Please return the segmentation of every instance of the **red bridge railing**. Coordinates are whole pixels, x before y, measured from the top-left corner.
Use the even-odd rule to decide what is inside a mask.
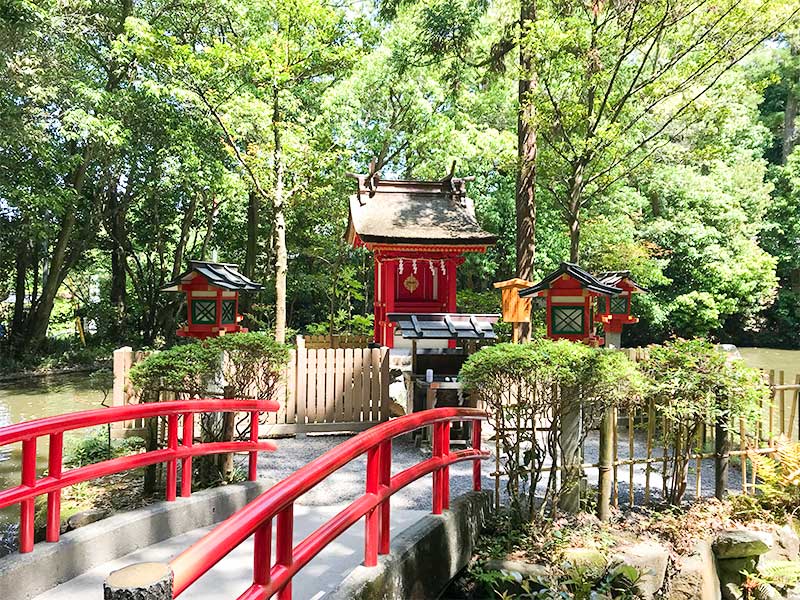
[[[201,399],[151,403],[91,410],[33,420],[0,428],[0,447],[17,442],[22,442],[22,472],[20,485],[0,492],[0,509],[20,503],[19,545],[22,553],[32,551],[34,543],[34,518],[36,497],[47,493],[47,514],[46,541],[55,542],[59,540],[60,522],[61,490],[66,487],[100,477],[163,462],[167,463],[166,484],[166,500],[171,501],[176,499],[178,460],[182,467],[181,496],[190,496],[192,484],[192,456],[249,451],[249,480],[256,480],[257,452],[276,449],[275,444],[265,441],[258,442],[258,417],[260,412],[275,412],[280,408],[276,402],[264,400],[240,400]],[[117,458],[63,471],[63,436],[64,432],[122,421],[167,416],[167,448]],[[250,441],[219,442],[195,444],[193,430],[195,413],[250,412]],[[37,439],[45,436],[49,437],[48,475],[37,478]],[[179,420],[182,420],[182,440],[178,442]]]
[[[481,421],[487,417],[483,411],[466,408],[439,408],[411,414],[376,426],[346,441],[306,465],[262,494],[169,563],[174,575],[173,598],[177,597],[246,539],[254,534],[254,557],[253,584],[237,598],[243,600],[263,600],[278,594],[279,600],[292,600],[292,577],[324,548],[360,519],[365,516],[365,566],[375,566],[379,554],[388,554],[390,545],[390,496],[421,477],[433,472],[432,512],[437,515],[449,507],[449,466],[460,461],[473,460],[473,488],[478,491],[481,486],[480,460],[489,457],[488,452],[481,451]],[[365,493],[298,544],[293,546],[293,505],[298,498],[340,468],[366,452],[367,456]],[[433,452],[431,457],[396,474],[391,474],[392,438],[429,425],[433,427]],[[472,448],[450,451],[450,424],[455,421],[472,421]],[[271,558],[273,518],[277,520],[275,561]]]

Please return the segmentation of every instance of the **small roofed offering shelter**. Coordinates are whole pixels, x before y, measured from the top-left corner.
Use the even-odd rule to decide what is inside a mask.
[[[177,330],[177,336],[203,339],[233,333],[245,332],[248,330],[239,324],[243,317],[238,313],[239,291],[261,291],[264,287],[241,274],[235,264],[190,260],[189,269],[164,287],[162,291],[187,293],[187,324]]]
[[[530,322],[532,299],[528,297],[522,298],[519,294],[520,290],[533,286],[533,282],[528,281],[520,278],[513,278],[508,280],[494,283],[494,289],[501,289],[501,305],[502,317],[505,322],[512,324],[512,341],[516,343],[520,340],[520,328],[521,324]]]
[[[350,211],[346,239],[356,247],[364,246],[373,253],[375,266],[374,287],[374,335],[376,343],[394,348],[396,323],[389,317],[389,313],[456,313],[456,272],[466,252],[483,252],[496,241],[496,237],[482,229],[476,220],[473,203],[466,195],[466,183],[470,178],[456,178],[452,171],[445,179],[433,181],[382,180],[377,173],[354,175],[358,183],[357,193],[350,197]]]

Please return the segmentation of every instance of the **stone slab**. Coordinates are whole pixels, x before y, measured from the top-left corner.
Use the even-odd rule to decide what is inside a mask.
[[[459,571],[469,563],[476,540],[492,508],[492,501],[490,492],[473,492],[462,495],[451,503],[451,510],[441,515],[427,515],[392,541],[390,555],[380,557],[377,567],[360,566],[353,570],[329,596],[330,600],[364,600],[431,599],[437,598]]]
[[[179,498],[173,502],[161,502],[133,511],[118,514],[63,534],[59,543],[37,543],[32,553],[23,554],[15,553],[0,559],[0,600],[26,600],[78,576],[92,568],[140,549],[195,529],[222,521],[272,485],[269,481],[256,481],[199,491],[186,498]]]

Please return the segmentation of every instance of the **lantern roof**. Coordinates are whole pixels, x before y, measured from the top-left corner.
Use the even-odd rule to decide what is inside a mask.
[[[452,172],[444,179],[432,181],[390,180],[381,179],[377,173],[366,175],[353,175],[358,181],[357,193],[350,197],[350,211],[346,239],[354,244],[359,240],[367,244],[408,244],[462,246],[482,246],[493,245],[498,238],[481,228],[476,219],[473,202],[466,196],[465,184],[470,178],[455,178]]]
[[[190,260],[188,270],[162,288],[162,291],[178,292],[182,290],[181,286],[188,283],[199,275],[203,276],[207,281],[209,285],[233,291],[259,291],[263,289],[262,285],[251,280],[238,271],[238,267],[234,264],[194,260]]]
[[[562,262],[558,269],[552,272],[539,282],[532,286],[519,291],[519,297],[527,297],[548,289],[553,282],[564,275],[568,275],[578,281],[583,288],[601,295],[616,295],[624,290],[601,280],[583,269],[574,263]]]
[[[641,286],[632,279],[630,275],[630,271],[627,270],[623,271],[617,271],[601,272],[595,277],[604,284],[619,287],[620,283],[624,282],[630,285],[634,289],[631,291],[638,293],[644,293],[649,291],[648,289]]]

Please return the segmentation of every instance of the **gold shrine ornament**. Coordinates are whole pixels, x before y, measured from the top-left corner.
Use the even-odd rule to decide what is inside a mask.
[[[403,282],[404,286],[412,295],[419,286],[419,282],[416,277],[411,273]]]

